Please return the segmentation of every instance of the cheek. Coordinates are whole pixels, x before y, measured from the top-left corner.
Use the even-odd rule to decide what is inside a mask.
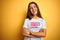
[[[33,11],[34,10],[30,9],[31,13],[33,13]]]
[[[37,8],[35,8],[36,13],[37,12]]]

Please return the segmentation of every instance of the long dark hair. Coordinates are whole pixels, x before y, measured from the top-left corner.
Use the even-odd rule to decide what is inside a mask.
[[[26,18],[31,19],[32,17],[30,16],[34,16],[33,15],[30,10],[30,4],[35,4],[37,8],[37,16],[41,18],[42,18],[40,11],[37,4],[34,2],[30,2],[28,6],[27,14]]]

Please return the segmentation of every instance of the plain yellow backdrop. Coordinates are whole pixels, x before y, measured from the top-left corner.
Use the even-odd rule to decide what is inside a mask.
[[[46,38],[45,36],[44,40],[60,40],[59,37],[59,0],[2,0],[1,3],[1,10],[2,8],[1,13],[1,31],[2,35],[1,36],[2,40],[23,40],[22,31],[22,26],[24,22],[24,20],[26,16],[27,8],[29,3],[33,1],[37,3],[41,12],[41,13],[43,17],[46,21],[46,25],[47,29],[46,27],[47,32],[46,33]]]

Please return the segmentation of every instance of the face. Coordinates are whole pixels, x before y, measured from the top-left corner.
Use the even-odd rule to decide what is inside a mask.
[[[37,8],[35,4],[30,4],[30,10],[33,15],[36,15],[37,13]]]

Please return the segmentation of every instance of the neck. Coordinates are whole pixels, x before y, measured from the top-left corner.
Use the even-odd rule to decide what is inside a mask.
[[[32,17],[36,19],[39,17],[35,15]]]

